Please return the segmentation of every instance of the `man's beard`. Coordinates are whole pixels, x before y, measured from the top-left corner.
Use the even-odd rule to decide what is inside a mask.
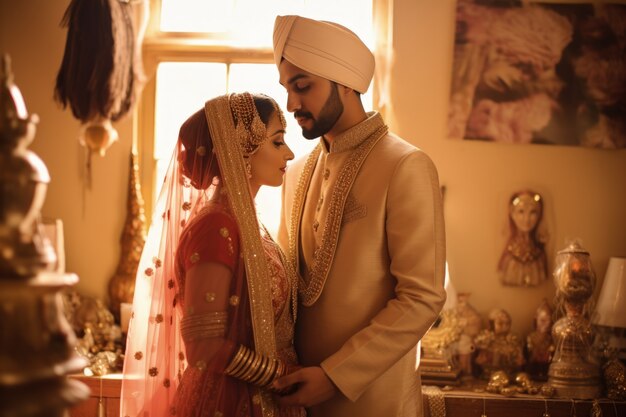
[[[302,134],[307,139],[314,139],[324,135],[332,129],[343,112],[343,105],[339,97],[337,83],[331,82],[331,91],[328,98],[320,112],[318,117],[315,120],[310,112],[302,112],[296,111],[294,114],[295,117],[305,117],[311,119],[313,122],[313,126],[309,129],[302,128]]]

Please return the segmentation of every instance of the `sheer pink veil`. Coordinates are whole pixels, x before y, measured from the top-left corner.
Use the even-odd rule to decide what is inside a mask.
[[[195,116],[199,116],[189,130],[191,134],[183,141],[180,137],[175,146],[154,211],[150,228],[137,273],[131,318],[129,326],[124,366],[121,399],[121,416],[162,416],[169,415],[179,381],[179,376],[186,367],[184,347],[180,333],[180,321],[182,312],[177,301],[178,290],[175,275],[175,252],[180,235],[186,222],[205,205],[215,191],[217,182],[211,174],[213,165],[218,166],[211,149],[202,150],[202,142],[208,136],[206,120],[203,109],[190,118],[187,123]],[[186,173],[181,162],[190,157],[192,169]],[[200,184],[193,184],[201,189],[193,187],[189,177],[202,179]],[[185,149],[185,142],[188,148],[196,151],[192,154]]]
[[[264,125],[255,114],[253,98],[249,93],[224,95],[207,101],[204,108],[193,115],[182,125],[159,196],[137,273],[132,313],[128,333],[122,385],[120,416],[170,416],[180,378],[187,365],[180,327],[182,316],[181,302],[176,297],[179,292],[175,261],[176,249],[185,225],[201,210],[216,192],[225,197],[239,229],[241,261],[245,267],[245,277],[255,351],[270,357],[276,357],[276,344],[269,272],[259,230],[259,226],[247,176],[243,154],[248,155],[250,145],[259,144],[267,138]],[[259,392],[264,416],[273,415],[273,402],[268,392]],[[233,113],[237,116],[238,123],[236,128]],[[275,108],[282,115],[274,102]]]

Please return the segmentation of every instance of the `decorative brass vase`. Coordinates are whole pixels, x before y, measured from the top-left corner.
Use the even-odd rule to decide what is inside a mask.
[[[0,417],[59,417],[67,415],[65,409],[89,397],[89,389],[82,383],[67,379],[66,374],[80,371],[86,364],[74,351],[75,336],[64,315],[60,290],[75,284],[78,280],[77,275],[48,272],[53,268],[56,257],[52,246],[40,231],[40,210],[44,201],[49,175],[44,163],[32,152],[26,149],[34,137],[37,117],[28,115],[20,90],[14,83],[8,56],[3,56],[0,96]]]
[[[565,315],[554,324],[552,332],[556,347],[554,356],[548,370],[548,384],[555,389],[558,397],[585,399],[599,398],[601,391],[600,366],[592,354],[593,329],[589,320],[589,300],[593,293],[595,282],[595,277],[590,260],[589,253],[581,247],[579,243],[573,242],[565,249],[558,252],[554,274],[557,301],[563,308]]]
[[[28,115],[21,93],[13,81],[9,57],[4,55],[2,63],[0,102],[0,177],[0,276],[26,277],[50,269],[57,259],[50,243],[40,231],[40,211],[43,205],[47,188],[50,178],[47,168],[38,156],[27,148],[34,138],[38,119],[37,115]]]

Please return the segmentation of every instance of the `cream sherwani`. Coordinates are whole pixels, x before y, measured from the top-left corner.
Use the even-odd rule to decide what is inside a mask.
[[[303,366],[321,366],[341,392],[330,400],[309,409],[309,417],[413,417],[422,415],[419,377],[416,372],[416,345],[437,317],[445,300],[444,282],[445,240],[441,196],[436,168],[426,154],[388,131],[379,113],[368,113],[368,119],[337,137],[328,150],[321,140],[319,155],[299,160],[289,167],[283,189],[283,209],[278,241],[295,261],[301,276],[301,300],[296,327],[296,346]]]

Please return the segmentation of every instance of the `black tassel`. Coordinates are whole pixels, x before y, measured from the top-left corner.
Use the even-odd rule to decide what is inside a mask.
[[[57,76],[54,97],[64,108],[69,106],[74,116],[83,123],[96,118],[102,118],[116,121],[130,110],[134,99],[133,78],[134,37],[129,5],[121,3],[117,0],[71,0],[60,24],[68,30],[63,60]]]

